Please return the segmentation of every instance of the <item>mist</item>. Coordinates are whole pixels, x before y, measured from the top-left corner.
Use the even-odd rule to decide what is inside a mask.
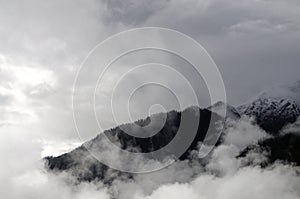
[[[100,181],[95,181],[89,182],[79,181],[68,172],[49,172],[40,158],[39,152],[42,148],[41,144],[29,140],[23,137],[12,137],[9,140],[1,139],[1,157],[6,160],[5,164],[1,164],[1,196],[8,199],[19,198],[115,198],[123,199],[128,198],[171,198],[173,199],[185,197],[194,198],[264,198],[295,198],[299,197],[300,184],[299,171],[299,167],[281,162],[277,162],[266,168],[261,168],[260,163],[267,161],[266,156],[262,153],[257,153],[253,152],[242,158],[237,158],[240,152],[246,147],[251,144],[255,144],[260,140],[265,139],[270,136],[252,122],[254,121],[250,118],[244,117],[237,121],[228,121],[223,144],[216,147],[211,155],[207,164],[200,164],[196,151],[193,152],[192,159],[184,161],[178,161],[169,166],[158,171],[144,174],[137,174],[130,178],[125,177],[116,179],[110,184],[104,184]],[[283,132],[293,133],[297,127],[299,132],[299,125],[296,123],[285,128]],[[10,147],[12,144],[19,147],[11,151]],[[245,137],[250,139],[241,139]]]

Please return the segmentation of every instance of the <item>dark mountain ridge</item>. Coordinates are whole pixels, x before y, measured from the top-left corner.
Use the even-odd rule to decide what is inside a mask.
[[[68,171],[81,180],[87,180],[89,181],[97,179],[109,182],[114,176],[129,175],[109,168],[95,159],[89,152],[88,147],[92,148],[97,147],[105,135],[111,142],[114,143],[124,150],[132,152],[147,153],[155,151],[169,144],[171,140],[173,140],[177,133],[183,113],[188,121],[198,121],[198,127],[196,135],[187,149],[182,154],[178,159],[183,160],[188,159],[190,150],[197,149],[199,142],[203,141],[207,133],[211,121],[216,131],[217,131],[216,121],[220,121],[221,117],[207,109],[201,109],[197,107],[190,107],[181,112],[175,111],[171,111],[166,114],[166,121],[162,129],[152,137],[145,138],[135,137],[124,132],[120,126],[105,131],[86,143],[70,152],[57,157],[45,157],[47,167],[53,171]],[[151,117],[147,117],[146,119],[136,121],[135,124],[142,126],[144,126],[150,123]],[[110,173],[111,179],[105,179],[107,173]],[[176,139],[180,142],[180,137]],[[128,126],[133,124],[124,124]],[[184,133],[191,133],[187,131]]]
[[[130,174],[112,169],[101,163],[89,153],[89,148],[98,148],[101,154],[101,146],[99,146],[104,135],[113,143],[123,149],[131,152],[146,153],[156,151],[166,146],[175,138],[180,142],[180,138],[176,137],[183,114],[191,124],[196,122],[198,125],[196,135],[189,135],[190,131],[185,131],[188,137],[194,137],[189,146],[179,157],[179,160],[189,160],[191,151],[198,148],[199,142],[202,142],[208,133],[210,122],[213,124],[213,129],[216,133],[209,134],[212,140],[217,140],[217,145],[222,143],[222,137],[217,130],[217,122],[224,119],[238,120],[244,115],[253,117],[259,126],[271,135],[271,137],[260,141],[255,145],[248,146],[237,158],[245,157],[250,151],[264,151],[268,153],[267,157],[268,161],[264,166],[271,164],[276,161],[285,161],[300,165],[299,150],[300,136],[297,134],[291,134],[281,135],[280,130],[286,125],[290,123],[294,123],[300,115],[299,101],[298,98],[274,97],[274,93],[270,98],[265,94],[260,96],[251,102],[236,108],[225,103],[219,102],[205,109],[201,109],[198,107],[190,107],[182,111],[171,111],[167,113],[162,113],[150,116],[144,119],[139,120],[133,123],[143,128],[157,119],[161,118],[162,114],[166,114],[166,119],[164,125],[155,135],[145,138],[132,136],[123,131],[123,129],[133,129],[134,124],[124,124],[105,131],[86,143],[70,152],[57,157],[45,157],[46,165],[49,170],[56,172],[67,171],[79,179],[91,181],[97,179],[105,182],[109,182],[116,177],[121,178],[124,174],[127,178]],[[228,112],[225,119],[217,114],[219,110]],[[216,113],[212,112],[214,109]]]

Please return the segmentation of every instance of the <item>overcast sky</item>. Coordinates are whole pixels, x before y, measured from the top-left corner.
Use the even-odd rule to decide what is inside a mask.
[[[291,83],[298,81],[300,69],[300,2],[296,0],[190,0],[178,1],[174,0],[150,1],[130,0],[126,1],[118,0],[107,0],[99,1],[87,0],[19,1],[15,0],[7,1],[0,0],[0,119],[0,128],[1,134],[13,134],[40,141],[45,143],[45,149],[50,151],[60,145],[73,147],[79,141],[74,127],[71,106],[72,85],[80,64],[92,48],[107,37],[124,30],[137,27],[156,26],[174,29],[190,36],[203,45],[212,57],[221,71],[226,88],[229,103],[235,105],[241,104],[265,89],[275,85]]]

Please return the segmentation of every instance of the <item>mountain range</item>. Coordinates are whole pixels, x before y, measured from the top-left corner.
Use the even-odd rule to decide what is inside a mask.
[[[93,156],[89,154],[88,147],[98,147],[104,136],[124,150],[127,150],[132,152],[147,153],[158,150],[170,143],[175,137],[180,125],[181,117],[184,115],[191,120],[199,122],[198,129],[195,137],[188,148],[179,156],[179,161],[190,159],[190,152],[198,149],[199,143],[203,142],[208,130],[210,122],[214,117],[213,129],[217,129],[217,121],[222,119],[218,114],[222,110],[226,109],[226,120],[238,120],[242,117],[252,117],[257,125],[268,133],[271,137],[261,140],[256,144],[248,146],[243,150],[237,158],[243,157],[252,151],[268,151],[268,161],[260,166],[267,166],[276,161],[288,161],[300,166],[300,134],[284,134],[280,133],[282,128],[288,124],[295,122],[300,115],[300,82],[292,86],[288,86],[270,89],[261,93],[257,97],[242,105],[235,107],[222,102],[218,102],[211,106],[203,109],[196,107],[190,107],[182,111],[171,111],[166,114],[166,121],[163,127],[154,136],[146,138],[139,138],[131,136],[123,131],[124,127],[133,129],[133,125],[145,126],[156,118],[160,118],[163,113],[157,114],[135,122],[134,124],[124,124],[114,128],[105,131],[86,143],[70,152],[56,157],[45,157],[46,162],[46,166],[50,171],[55,172],[68,171],[74,176],[81,180],[93,181],[94,180],[100,180],[104,182],[110,182],[113,178],[131,174],[118,171],[110,168],[96,160]],[[218,146],[222,141],[222,134],[217,143]],[[107,180],[107,176],[112,176],[108,179]],[[105,174],[110,173],[110,175]]]

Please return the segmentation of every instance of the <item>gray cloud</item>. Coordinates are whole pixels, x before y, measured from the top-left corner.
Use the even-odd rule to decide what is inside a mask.
[[[10,101],[14,100],[13,99],[11,96],[7,95],[0,95],[0,105],[3,106],[4,106],[10,103]]]
[[[193,37],[207,49],[221,70],[225,83],[230,104],[238,105],[271,85],[291,82],[299,79],[300,48],[299,41],[300,19],[300,7],[299,2],[295,0],[281,1],[255,0],[205,1],[198,1],[194,0],[182,1],[171,0],[167,1],[96,1],[70,0],[45,2],[31,0],[24,2],[14,1],[0,2],[0,53],[1,57],[0,74],[0,89],[6,94],[1,98],[6,110],[0,113],[4,115],[9,112],[8,117],[15,121],[13,126],[11,122],[3,124],[0,128],[1,134],[20,133],[33,140],[41,139],[78,142],[74,127],[71,109],[71,96],[73,81],[80,64],[91,48],[111,34],[134,27],[153,26],[160,26],[175,29]],[[145,114],[143,107],[135,112],[137,116]],[[197,89],[198,95],[206,89]],[[152,95],[153,98],[161,95]],[[89,116],[83,116],[88,120]],[[133,79],[138,82],[139,78]]]

